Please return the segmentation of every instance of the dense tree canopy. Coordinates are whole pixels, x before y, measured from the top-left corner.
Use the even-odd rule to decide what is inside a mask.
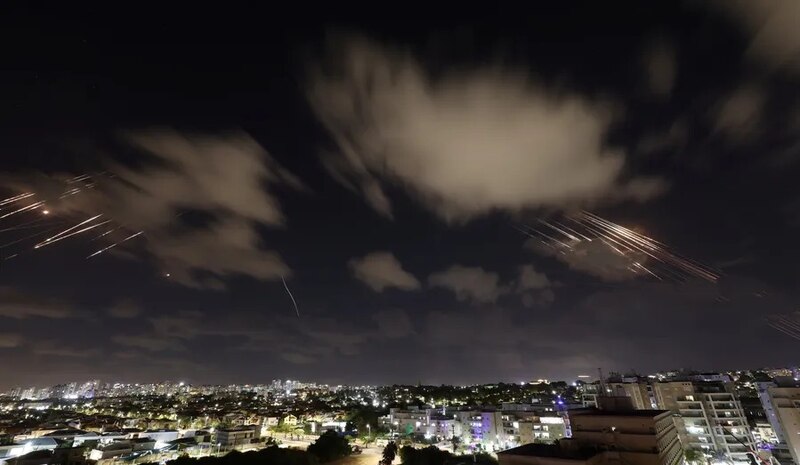
[[[317,457],[319,461],[323,463],[328,462],[350,455],[352,450],[348,440],[337,433],[333,431],[327,431],[320,436],[315,442],[308,447],[307,451]]]
[[[305,451],[294,449],[280,448],[276,446],[272,446],[256,451],[243,452],[233,451],[221,457],[211,457],[191,458],[187,456],[182,456],[174,460],[168,461],[166,465],[262,465],[266,464],[273,465],[319,465],[319,461],[316,456]]]

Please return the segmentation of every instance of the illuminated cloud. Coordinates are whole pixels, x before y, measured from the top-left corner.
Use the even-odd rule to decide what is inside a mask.
[[[494,67],[449,72],[435,78],[412,57],[363,40],[350,40],[336,45],[332,59],[313,76],[307,93],[313,108],[335,142],[339,153],[324,160],[326,167],[347,186],[363,194],[371,206],[384,215],[392,216],[391,204],[383,187],[390,184],[403,187],[443,218],[452,221],[466,220],[496,210],[517,211],[531,207],[558,207],[595,202],[607,198],[648,199],[663,188],[659,180],[640,178],[625,181],[621,176],[625,163],[625,153],[606,147],[603,141],[614,112],[610,106],[567,93],[548,90],[521,72]]]
[[[500,279],[497,273],[487,271],[480,267],[468,267],[460,265],[454,265],[446,270],[431,274],[428,278],[428,284],[433,287],[441,287],[452,291],[459,301],[472,301],[476,303],[494,303],[500,295],[507,292],[507,288],[500,285]]]
[[[758,132],[766,97],[761,89],[752,85],[748,85],[735,90],[718,104],[713,116],[716,129],[732,139],[738,141],[745,140]]]
[[[0,349],[9,348],[14,348],[20,346],[24,340],[22,335],[14,333],[0,333]]]
[[[536,239],[530,239],[525,243],[525,247],[539,254],[552,257],[564,263],[571,269],[591,275],[612,282],[631,280],[641,276],[631,270],[631,256],[623,256],[601,241],[583,241],[572,244],[572,250],[568,253],[560,253]],[[636,254],[636,260],[641,263],[647,263],[647,256],[643,254]]]
[[[413,275],[403,269],[401,263],[391,252],[385,251],[373,252],[363,257],[350,260],[349,267],[356,278],[364,283],[377,292],[381,292],[389,288],[395,288],[408,291],[420,288],[420,283]]]
[[[777,69],[782,69],[795,73],[800,73],[800,28],[797,27],[800,16],[800,2],[789,0],[763,0],[759,1],[739,0],[717,0],[714,4],[718,7],[728,12],[743,25],[750,37],[750,43],[746,53],[752,58]]]
[[[83,218],[100,213],[127,229],[108,236],[119,240],[135,231],[143,231],[142,236],[125,244],[127,257],[152,258],[164,273],[169,273],[171,281],[193,287],[222,290],[225,278],[240,275],[262,280],[271,280],[290,275],[291,271],[276,252],[264,249],[258,230],[259,225],[278,227],[283,225],[284,217],[277,198],[268,190],[282,184],[294,189],[304,189],[302,183],[274,161],[256,141],[243,132],[209,135],[182,134],[167,128],[127,133],[123,139],[146,154],[145,161],[133,168],[109,161],[109,175],[94,175],[95,187],[59,201],[64,188],[63,176],[50,177],[37,175],[25,180],[9,176],[2,183],[15,191],[33,190],[46,199],[56,212],[71,213]],[[121,246],[109,252],[121,253]]]

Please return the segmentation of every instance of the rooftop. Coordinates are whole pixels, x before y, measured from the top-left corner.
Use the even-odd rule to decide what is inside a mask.
[[[218,427],[217,432],[231,432],[252,431],[256,429],[257,429],[257,425],[246,425],[244,426],[240,426],[225,428],[219,428]]]
[[[596,416],[619,417],[632,417],[653,418],[661,415],[665,413],[671,413],[667,410],[652,410],[648,409],[644,410],[602,410],[594,408],[584,408],[580,409],[574,409],[569,411],[569,415],[587,415]]]
[[[592,447],[578,448],[565,448],[557,444],[540,444],[533,443],[520,446],[514,448],[499,452],[498,455],[511,455],[556,458],[576,460],[585,460],[592,457],[598,453],[597,449]]]

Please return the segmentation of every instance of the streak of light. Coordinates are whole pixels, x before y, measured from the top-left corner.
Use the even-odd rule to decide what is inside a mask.
[[[634,266],[639,268],[643,270],[651,275],[661,281],[663,281],[663,279],[657,274],[638,262],[634,262]]]
[[[75,225],[47,239],[43,242],[48,242],[53,240],[64,234],[66,234],[73,230],[82,226],[83,225],[91,222],[102,216],[102,214],[97,214],[99,215],[94,216]]]
[[[52,232],[58,228],[52,228],[47,230],[36,233],[7,243],[0,245],[0,249],[2,249],[21,242],[32,239],[36,237],[44,235]]]
[[[76,235],[93,229],[100,226],[107,224],[111,222],[111,220],[107,220],[78,230],[65,235],[59,236],[58,238],[51,240],[46,240],[35,245],[33,249],[38,249],[48,245],[51,245],[62,240]]]
[[[61,195],[60,194],[59,199],[63,199],[70,196],[74,195],[78,193],[83,189],[80,188],[73,188],[66,191]]]
[[[35,193],[31,193],[30,192],[26,193],[22,193],[0,201],[0,206],[1,206],[12,203],[31,197],[35,195]]]
[[[34,210],[43,206],[45,202],[43,201],[39,201],[34,203],[10,212],[0,216],[0,219],[2,219],[16,214]]]
[[[537,234],[559,244],[564,247],[571,249],[573,248],[570,245],[538,230],[529,226],[525,227],[529,230],[527,231],[519,229],[522,233],[534,238],[539,238],[533,234],[529,231],[532,231]]]
[[[553,223],[558,225],[563,228],[579,236],[584,240],[591,242],[593,239],[570,227],[562,223],[556,221],[552,221]]]
[[[574,241],[579,241],[580,239],[576,236],[552,224],[540,219],[539,222],[561,233],[565,236]]]
[[[795,339],[800,340],[800,333],[788,329],[776,324],[770,323],[768,323],[771,327]]]
[[[785,332],[789,331],[799,336],[800,336],[800,323],[795,313],[795,316],[779,315],[772,315],[767,317],[767,320],[770,325],[777,329],[780,329]]]
[[[572,247],[583,241],[601,240],[606,247],[628,261],[627,268],[634,273],[646,273],[660,280],[666,279],[684,281],[692,275],[715,283],[721,275],[715,270],[699,262],[677,254],[664,244],[645,235],[605,219],[588,211],[583,211],[578,213],[545,220],[537,220],[544,230],[535,229],[530,226],[525,226],[528,231],[521,231],[564,254],[575,253],[580,250]],[[639,257],[651,259],[652,263],[645,264]]]
[[[68,184],[72,184],[78,182],[91,178],[91,175],[87,173],[87,174],[80,175],[73,178],[67,181]]]
[[[136,237],[142,234],[145,231],[139,231],[129,236],[118,242],[114,243],[95,252],[85,258],[88,259],[98,255],[112,248],[116,247],[116,246]]]
[[[93,241],[97,240],[119,229],[119,227],[115,227],[111,229],[110,229],[107,231],[92,239],[90,240]]]
[[[281,279],[283,283],[284,287],[292,302],[296,311],[297,317],[300,318],[300,315],[298,306],[295,299],[288,286],[283,276],[281,276]]]

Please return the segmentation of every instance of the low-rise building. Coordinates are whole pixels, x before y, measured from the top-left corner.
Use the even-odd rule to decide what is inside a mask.
[[[243,426],[232,428],[221,428],[216,430],[216,442],[220,448],[234,448],[257,442],[260,437],[260,428],[256,425],[252,425],[248,426]]]
[[[96,448],[90,451],[89,456],[90,459],[95,461],[112,458],[130,454],[133,452],[133,447],[130,441],[118,441],[101,448]]]

